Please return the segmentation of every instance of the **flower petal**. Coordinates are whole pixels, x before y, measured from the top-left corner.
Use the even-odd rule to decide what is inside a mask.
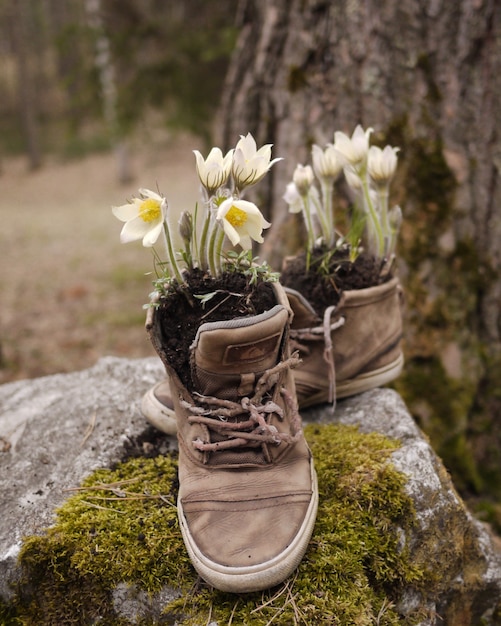
[[[119,206],[112,206],[112,212],[115,217],[121,221],[126,222],[138,216],[138,207],[136,203],[129,203]]]
[[[148,189],[146,188],[140,188],[139,191],[140,195],[146,198],[150,198],[160,201],[158,202],[162,202],[163,198],[163,197],[156,192]]]
[[[127,243],[141,239],[146,235],[151,228],[151,223],[147,223],[139,217],[133,219],[126,222],[123,227],[121,232],[120,239],[121,243]]]
[[[144,247],[152,247],[157,241],[162,231],[163,226],[162,221],[159,221],[157,225],[149,230],[143,238],[143,243],[142,241]]]

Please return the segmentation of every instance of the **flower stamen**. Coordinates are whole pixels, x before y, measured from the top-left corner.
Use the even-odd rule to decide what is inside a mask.
[[[140,205],[138,211],[139,216],[144,222],[149,223],[155,221],[161,217],[161,211],[160,202],[153,198],[145,198]]]
[[[233,204],[226,214],[225,218],[233,227],[237,228],[243,226],[248,220],[248,216],[246,212],[239,208],[234,205]]]

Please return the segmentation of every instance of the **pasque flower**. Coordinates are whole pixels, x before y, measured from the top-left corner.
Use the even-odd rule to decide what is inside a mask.
[[[341,157],[345,161],[345,165],[350,165],[354,167],[358,167],[364,162],[367,157],[369,149],[369,139],[373,129],[369,127],[366,131],[358,124],[351,137],[340,131],[336,131],[334,135],[335,141],[333,145]]]
[[[376,185],[387,185],[391,180],[395,172],[397,164],[397,156],[398,148],[387,145],[384,149],[382,149],[376,146],[370,146],[368,153],[368,160],[367,164],[368,172],[370,177]]]
[[[315,144],[312,147],[312,161],[314,171],[319,180],[331,183],[336,179],[342,170],[343,164],[338,152],[333,144],[328,144],[324,150],[319,146]]]
[[[263,243],[262,231],[271,226],[254,203],[241,199],[242,190],[247,186],[258,182],[279,159],[271,159],[271,144],[263,145],[258,151],[254,137],[250,133],[240,138],[235,149],[230,150],[224,155],[220,148],[213,147],[206,158],[197,150],[193,150],[196,161],[196,170],[204,191],[201,207],[203,213],[199,214],[199,204],[195,203],[194,211],[183,211],[177,225],[177,237],[174,230],[175,226],[169,218],[166,197],[148,189],[140,189],[138,197],[121,206],[112,207],[113,214],[124,223],[120,236],[123,243],[142,239],[143,245],[152,248],[160,291],[168,290],[172,280],[182,285],[193,270],[199,269],[217,279],[226,269],[225,263],[229,257],[223,252],[226,239],[233,245],[239,245],[243,250],[238,257],[238,261],[232,265],[233,271],[248,272],[250,266],[257,267],[251,259],[253,241]],[[262,267],[264,273],[268,272],[265,263]]]
[[[230,150],[224,157],[221,149],[217,147],[213,147],[205,160],[202,155],[197,149],[193,151],[196,158],[196,165],[197,173],[202,184],[211,196],[217,189],[226,184],[231,173],[233,154],[234,150]]]
[[[162,231],[163,226],[165,202],[163,198],[155,192],[141,187],[139,190],[139,197],[124,205],[112,207],[112,212],[120,221],[125,222],[120,235],[120,239],[123,244],[141,239],[144,247],[152,247],[157,241]]]
[[[245,250],[250,250],[252,246],[252,240],[262,244],[263,240],[262,233],[263,229],[270,227],[271,225],[264,217],[259,209],[254,203],[244,200],[232,198],[228,198],[219,206],[216,217],[217,221],[221,223],[225,233],[233,245],[239,245]]]
[[[293,176],[293,181],[298,191],[301,196],[307,196],[309,192],[314,181],[314,175],[312,167],[309,165],[303,166],[302,164],[298,164],[295,169]]]
[[[246,136],[241,136],[234,150],[232,171],[235,187],[239,190],[254,184],[261,180],[274,164],[283,158],[276,158],[271,161],[271,150],[272,144],[266,144],[258,150],[255,140],[249,132]]]
[[[286,187],[286,191],[283,196],[283,198],[289,206],[289,213],[298,213],[303,210],[304,204],[300,194],[296,185],[294,182],[289,182]]]

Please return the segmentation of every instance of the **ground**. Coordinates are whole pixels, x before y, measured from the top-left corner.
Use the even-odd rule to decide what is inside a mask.
[[[105,354],[131,358],[153,356],[154,352],[145,333],[143,304],[147,302],[151,287],[152,254],[138,243],[119,244],[121,224],[111,213],[111,206],[122,204],[142,187],[160,190],[168,199],[173,212],[193,207],[198,198],[198,186],[192,149],[206,150],[201,139],[179,135],[162,135],[133,141],[129,145],[134,178],[130,184],[118,183],[116,159],[112,152],[99,154],[68,162],[48,157],[42,169],[30,173],[23,158],[2,160],[0,174],[0,248],[3,254],[0,269],[0,383],[89,367]]]

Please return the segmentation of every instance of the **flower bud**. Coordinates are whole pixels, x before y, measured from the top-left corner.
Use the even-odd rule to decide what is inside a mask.
[[[190,244],[193,234],[193,217],[191,213],[187,211],[183,211],[178,221],[179,233],[181,237],[185,244]]]
[[[321,180],[332,182],[337,178],[342,168],[342,160],[339,155],[339,152],[335,149],[333,144],[328,144],[324,151],[315,143],[312,147],[312,158],[314,171],[317,177]]]
[[[397,164],[397,153],[399,149],[387,145],[383,151],[380,147],[372,146],[370,147],[368,155],[368,163],[367,163],[369,175],[376,185],[387,185],[392,178],[395,172]]]
[[[302,196],[307,196],[312,185],[314,180],[314,175],[312,167],[309,165],[304,166],[298,163],[294,172],[293,177],[293,181],[296,186],[298,193]]]

